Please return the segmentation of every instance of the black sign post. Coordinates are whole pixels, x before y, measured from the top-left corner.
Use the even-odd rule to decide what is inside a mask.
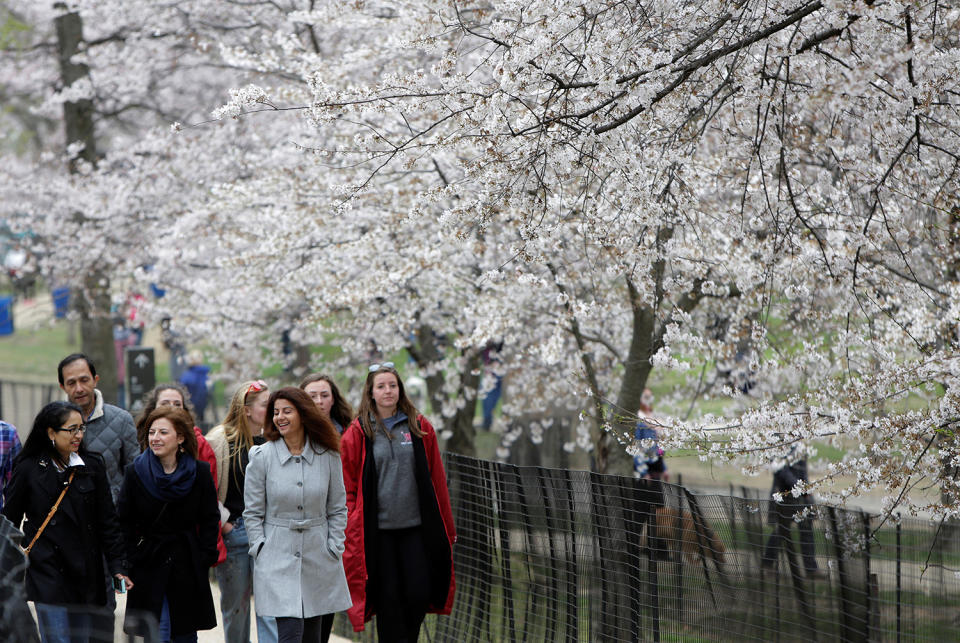
[[[126,394],[128,402],[127,406],[129,411],[135,415],[141,408],[143,395],[152,389],[156,384],[154,349],[150,347],[127,347],[125,351],[126,365]]]

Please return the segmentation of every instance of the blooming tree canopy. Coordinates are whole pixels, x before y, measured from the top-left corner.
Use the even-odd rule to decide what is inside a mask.
[[[452,419],[476,397],[480,350],[503,341],[499,366],[513,391],[503,413],[512,418],[532,409],[562,407],[584,411],[579,434],[568,446],[589,450],[599,471],[632,442],[632,424],[643,388],[653,378],[675,383],[672,418],[662,417],[664,446],[694,446],[707,458],[735,458],[754,468],[822,439],[860,446],[813,484],[849,474],[855,481],[842,496],[889,488],[887,507],[908,501],[912,486],[931,480],[944,491],[941,502],[927,510],[957,512],[959,358],[957,352],[960,216],[957,202],[960,9],[935,3],[806,1],[665,3],[544,1],[465,3],[429,0],[416,2],[250,4],[246,33],[203,31],[225,67],[248,75],[213,115],[228,122],[194,159],[230,159],[241,170],[196,190],[198,176],[214,180],[207,164],[194,160],[163,243],[149,244],[154,278],[175,289],[170,300],[185,328],[248,364],[276,358],[284,334],[302,345],[339,338],[345,363],[408,346],[434,384],[440,415]],[[730,397],[726,417],[686,418],[686,401],[702,395]],[[201,138],[205,127],[185,129],[184,147]]]
[[[331,48],[304,65],[317,141],[309,144],[331,183],[323,216],[348,226],[369,216],[360,236],[332,236],[351,256],[359,277],[330,296],[393,298],[432,269],[456,280],[436,302],[436,311],[457,320],[455,346],[479,346],[504,339],[504,369],[521,381],[517,405],[534,405],[537,398],[583,408],[593,417],[593,430],[582,446],[604,449],[608,427],[621,442],[652,369],[692,370],[692,385],[721,392],[728,382],[703,367],[731,361],[754,384],[737,418],[668,422],[672,444],[698,444],[709,457],[753,455],[764,462],[814,438],[847,437],[862,448],[826,473],[857,475],[849,495],[880,485],[901,491],[927,478],[955,496],[957,393],[957,141],[958,9],[915,2],[640,3],[502,2],[473,5],[440,2],[329,4],[296,16]],[[220,114],[241,115],[282,101],[282,92],[266,86],[223,107]],[[286,56],[248,52],[266,68],[305,55],[289,49]],[[308,253],[331,271],[344,264],[333,251]],[[374,235],[375,221],[386,222],[390,242]],[[364,318],[387,314],[364,303]]]

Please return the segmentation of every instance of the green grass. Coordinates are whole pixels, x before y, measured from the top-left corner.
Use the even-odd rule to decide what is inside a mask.
[[[79,333],[76,344],[68,343],[68,324],[64,321],[58,321],[52,325],[33,329],[15,327],[14,334],[0,337],[0,378],[11,380],[47,383],[56,383],[57,365],[63,357],[79,349]]]
[[[816,448],[817,454],[812,460],[816,462],[826,462],[835,463],[841,461],[846,452],[846,450],[821,442],[814,442],[813,445]]]

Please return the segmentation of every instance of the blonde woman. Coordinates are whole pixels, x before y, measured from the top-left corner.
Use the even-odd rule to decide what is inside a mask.
[[[213,428],[206,437],[215,454],[217,467],[218,499],[221,505],[222,533],[227,549],[227,559],[215,568],[220,590],[225,643],[250,643],[250,599],[252,592],[253,559],[248,552],[249,544],[243,518],[245,473],[249,459],[249,451],[253,446],[264,442],[262,435],[270,393],[267,384],[262,380],[243,382],[233,395],[227,415],[221,424]],[[262,643],[275,643],[277,639],[276,619],[257,616],[257,638]]]

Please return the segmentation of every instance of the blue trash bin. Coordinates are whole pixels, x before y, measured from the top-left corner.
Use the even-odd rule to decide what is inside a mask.
[[[69,287],[60,287],[53,289],[52,294],[55,318],[62,319],[66,317],[69,306],[69,299],[70,291]]]
[[[0,296],[0,335],[8,335],[13,334],[14,330],[13,315],[13,306],[14,300],[12,296]]]

